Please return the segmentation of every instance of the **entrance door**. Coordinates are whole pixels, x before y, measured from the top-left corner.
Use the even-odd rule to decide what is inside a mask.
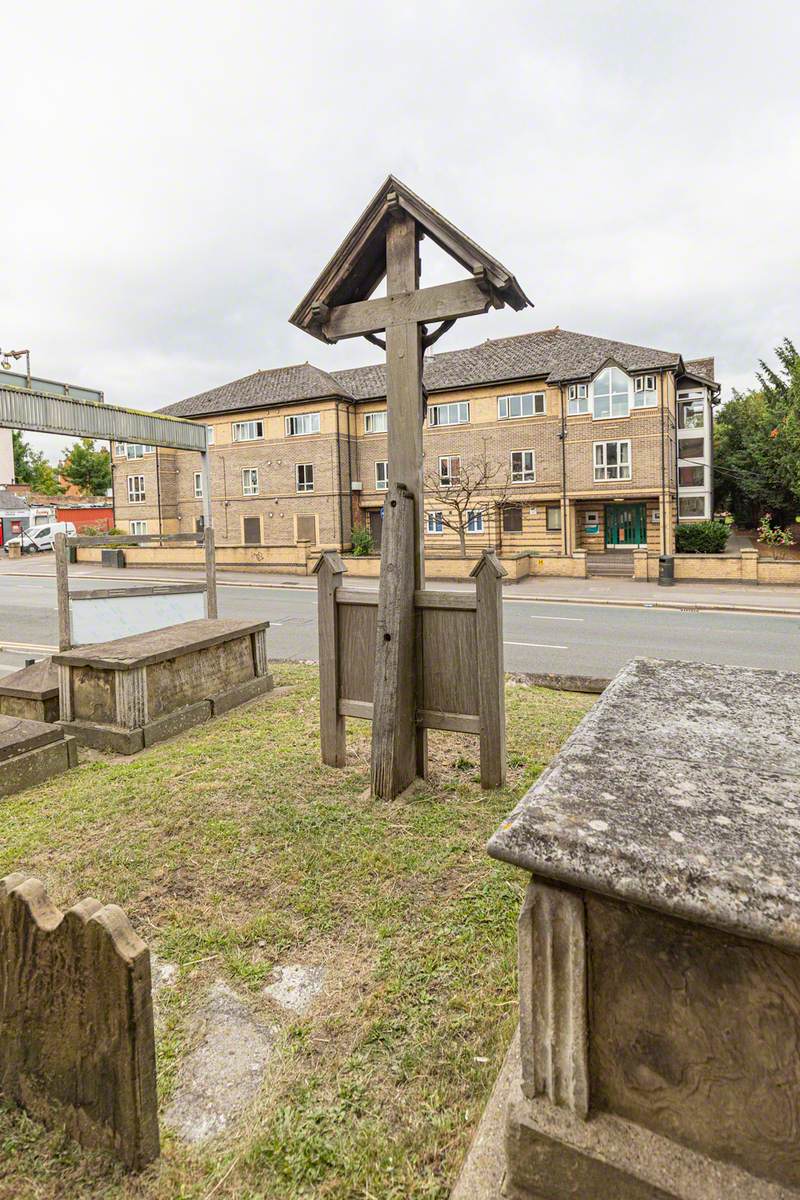
[[[381,547],[382,539],[383,515],[382,510],[370,510],[369,515],[369,527],[372,538],[375,551],[380,551]]]
[[[646,544],[647,537],[646,516],[646,504],[610,504],[605,506],[605,543],[607,548],[633,548]]]

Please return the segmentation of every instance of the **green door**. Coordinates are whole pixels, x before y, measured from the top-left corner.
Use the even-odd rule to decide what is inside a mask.
[[[647,537],[646,518],[646,504],[610,504],[605,506],[605,537],[606,547],[627,547],[631,548],[646,544]]]

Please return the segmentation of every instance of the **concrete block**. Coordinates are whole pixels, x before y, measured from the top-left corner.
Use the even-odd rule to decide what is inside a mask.
[[[210,697],[214,715],[218,716],[273,689],[273,677],[268,674],[245,682],[223,692]]]
[[[125,755],[132,755],[144,749],[144,735],[141,729],[130,730],[108,725],[99,725],[86,721],[61,722],[61,729],[75,737],[79,743],[93,749]]]
[[[57,740],[32,749],[0,762],[0,797],[15,794],[64,772],[77,765],[77,743],[73,737],[61,737]]]
[[[209,720],[212,715],[212,703],[208,700],[203,700],[175,711],[148,723],[139,732],[143,733],[144,746],[150,746],[177,735],[186,730]]]

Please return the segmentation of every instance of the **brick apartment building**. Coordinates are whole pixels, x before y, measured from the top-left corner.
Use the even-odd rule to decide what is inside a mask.
[[[496,478],[465,516],[467,545],[570,555],[576,550],[615,555],[641,545],[660,552],[672,551],[674,523],[712,517],[712,422],[718,392],[713,359],[684,360],[681,355],[554,328],[429,356],[424,371],[427,406],[424,435],[427,476],[436,471],[445,482],[470,461],[484,460],[497,470]],[[380,543],[387,460],[385,370],[379,365],[328,373],[308,363],[256,373],[169,406],[162,412],[206,423],[209,432],[212,517],[219,545],[287,546],[306,539],[320,548],[347,549],[354,524],[366,524]],[[202,486],[197,455],[142,446],[115,445],[113,456],[115,523],[138,533],[192,531],[202,523]],[[430,549],[456,549],[459,539],[443,518],[447,503],[438,486],[426,502],[426,539]]]

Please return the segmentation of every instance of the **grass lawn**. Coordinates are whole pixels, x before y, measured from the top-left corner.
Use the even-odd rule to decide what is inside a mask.
[[[38,875],[62,908],[90,895],[122,905],[153,952],[181,967],[176,985],[159,993],[158,1071],[161,1108],[169,1102],[182,1053],[190,1047],[190,1015],[212,981],[223,978],[280,1032],[260,1098],[233,1134],[202,1147],[186,1148],[162,1126],[162,1160],[136,1177],[0,1104],[0,1198],[7,1200],[104,1197],[110,1200],[288,1200],[307,1195],[318,1200],[440,1200],[448,1195],[515,1025],[515,925],[523,884],[521,874],[487,859],[484,842],[591,705],[591,697],[513,686],[508,687],[509,784],[502,792],[483,793],[478,783],[476,738],[431,734],[431,778],[408,798],[390,805],[369,800],[369,725],[354,721],[348,732],[349,765],[340,771],[319,763],[317,670],[303,665],[277,664],[275,684],[289,689],[131,759],[99,759],[0,805],[0,875],[23,869]],[[325,964],[326,989],[306,1018],[286,1016],[261,993],[274,968],[287,963]]]

